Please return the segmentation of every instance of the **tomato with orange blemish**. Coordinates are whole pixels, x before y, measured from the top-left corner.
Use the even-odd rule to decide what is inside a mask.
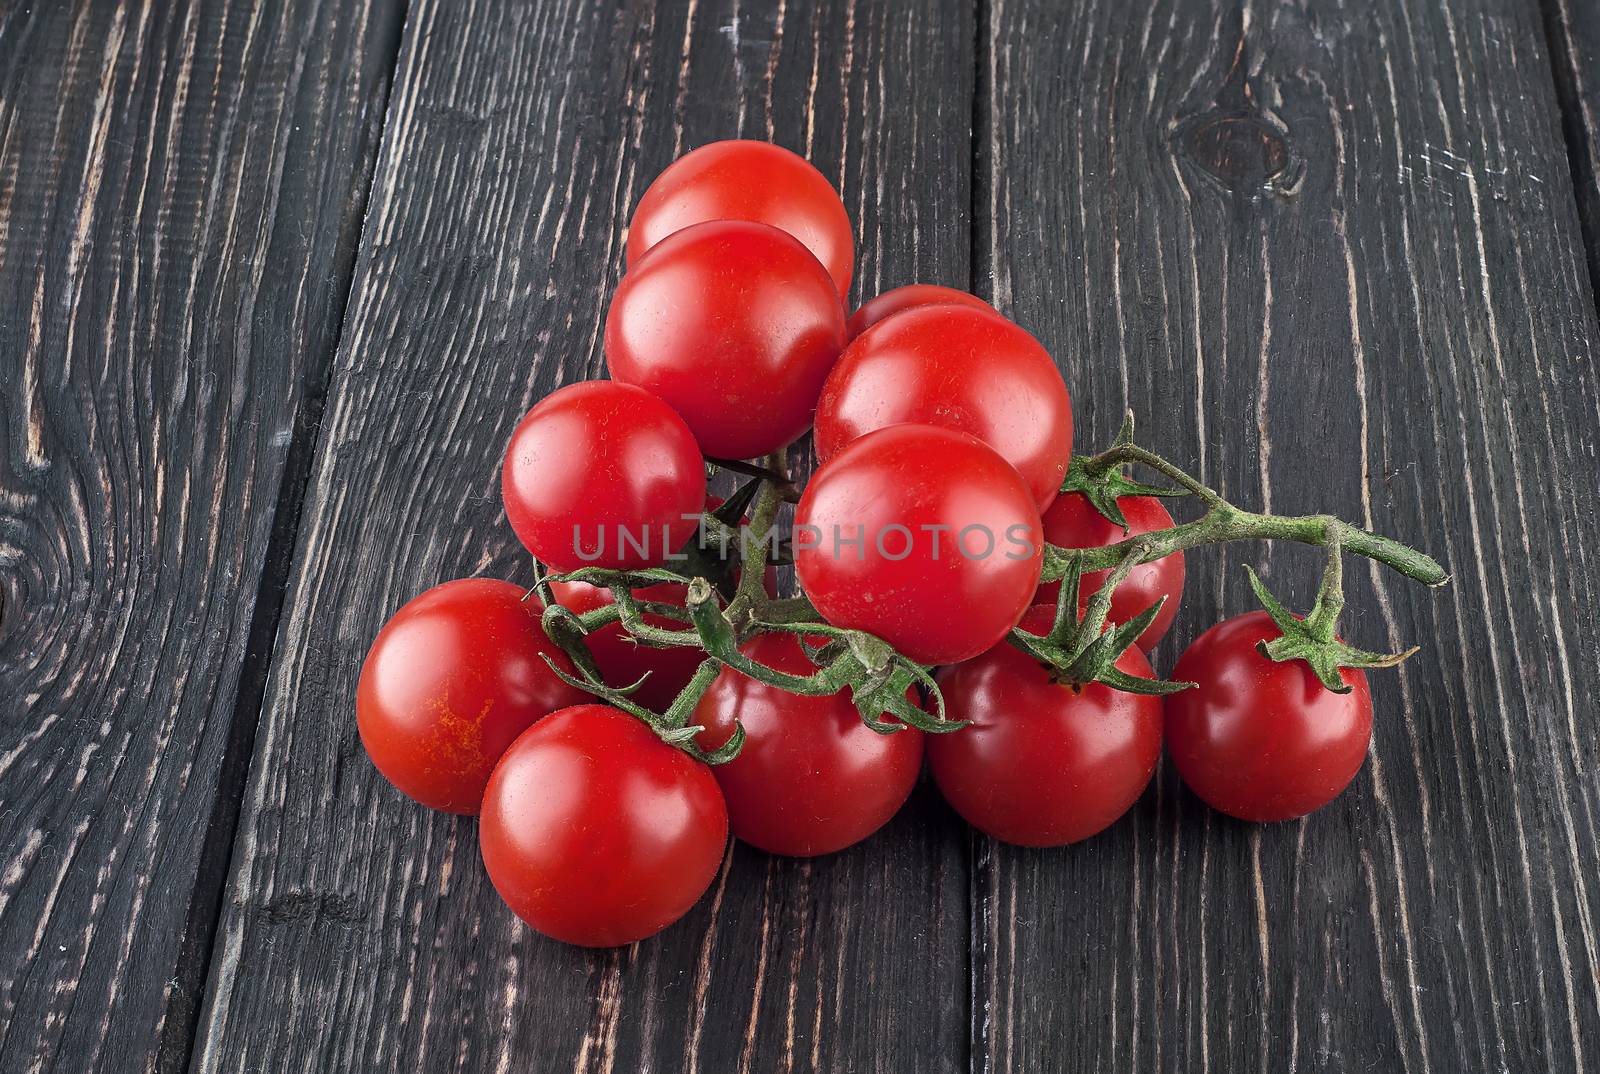
[[[426,806],[454,813],[476,814],[492,768],[513,740],[535,721],[554,710],[585,701],[587,695],[562,681],[545,661],[546,656],[568,674],[576,674],[570,660],[545,635],[540,624],[541,604],[513,583],[489,579],[459,579],[436,586],[405,604],[381,629],[363,665],[356,696],[358,730],[365,749],[379,771],[403,793]]]

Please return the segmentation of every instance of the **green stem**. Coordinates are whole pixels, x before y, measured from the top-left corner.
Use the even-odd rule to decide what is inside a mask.
[[[1156,454],[1131,443],[1117,445],[1089,459],[1085,464],[1085,468],[1094,475],[1102,475],[1116,468],[1130,464],[1141,464],[1156,470],[1211,507],[1228,506],[1221,496],[1185,471]]]
[[[789,477],[780,452],[764,460],[765,465],[753,464],[739,460],[731,460],[708,456],[706,461],[719,468],[743,475],[759,478],[769,485],[775,486],[780,499],[790,502],[798,502],[799,492]],[[774,459],[778,460],[776,465],[772,465]]]
[[[758,622],[772,625],[818,622],[821,618],[807,596],[803,595],[793,597],[768,599],[762,603],[755,617]]]
[[[737,525],[731,525],[722,521],[713,514],[708,513],[703,516],[702,523],[706,533],[708,549],[715,549],[718,560],[725,559],[729,548],[736,548],[741,540],[742,528]]]
[[[1136,541],[1086,604],[1083,619],[1068,650],[1073,657],[1080,655],[1101,635],[1111,607],[1113,592],[1128,576],[1135,567],[1144,562],[1149,562],[1144,557],[1146,551],[1142,543]]]
[[[1342,548],[1383,563],[1406,576],[1431,586],[1443,585],[1449,578],[1440,564],[1427,555],[1391,539],[1359,529],[1330,515],[1280,516],[1241,510],[1177,465],[1132,442],[1132,414],[1130,410],[1116,444],[1083,462],[1085,471],[1099,477],[1134,463],[1153,469],[1205,503],[1207,510],[1200,519],[1127,539],[1109,546],[1082,550],[1081,570],[1088,571],[1114,568],[1138,546],[1144,545],[1141,562],[1150,562],[1176,552],[1203,545],[1243,539],[1291,540],[1311,545]],[[1047,546],[1044,580],[1054,580],[1063,574],[1066,564],[1059,551]]]
[[[657,627],[643,621],[641,605],[627,587],[613,586],[611,590],[620,621],[627,632],[638,640],[662,647],[699,647],[701,638],[695,630],[682,630]],[[677,609],[670,605],[651,605],[651,607],[683,613],[684,609]]]
[[[717,660],[707,658],[699,665],[690,680],[675,697],[661,718],[661,722],[666,728],[675,729],[687,726],[691,715],[720,672],[721,665]]]
[[[785,453],[779,450],[764,460],[765,468],[773,477],[762,485],[752,506],[749,525],[740,548],[741,572],[736,590],[727,612],[728,617],[741,632],[750,621],[757,606],[766,599],[765,572],[769,543],[783,499],[783,490],[788,487]]]
[[[1337,622],[1344,606],[1344,598],[1342,586],[1342,550],[1339,538],[1336,534],[1327,544],[1328,556],[1322,580],[1314,606],[1306,621],[1307,632],[1317,641],[1326,644],[1334,641]]]
[[[1200,519],[1132,537],[1108,546],[1072,550],[1079,554],[1084,572],[1114,568],[1136,548],[1144,549],[1136,563],[1152,562],[1176,552],[1204,545],[1244,539],[1288,540],[1323,548],[1337,542],[1343,549],[1378,561],[1408,577],[1433,587],[1444,584],[1449,578],[1441,565],[1425,554],[1386,537],[1365,531],[1330,515],[1280,516],[1244,511],[1224,502],[1211,507]],[[1047,545],[1042,580],[1049,581],[1059,579],[1066,569],[1065,549]],[[1177,474],[1162,470],[1176,480]]]
[[[708,588],[698,581],[690,586],[687,606],[697,628],[699,643],[708,655],[753,679],[795,693],[810,696],[826,696],[839,692],[862,668],[860,661],[848,651],[843,652],[828,665],[807,676],[799,676],[777,670],[748,657],[739,648],[739,639],[729,617],[717,608]]]

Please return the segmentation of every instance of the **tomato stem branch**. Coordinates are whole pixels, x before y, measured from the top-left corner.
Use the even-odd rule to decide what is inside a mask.
[[[1148,561],[1144,558],[1147,551],[1142,540],[1136,540],[1085,606],[1083,618],[1067,648],[1073,657],[1080,656],[1101,635],[1111,608],[1113,592],[1128,576],[1136,565]]]
[[[772,625],[815,622],[820,618],[809,598],[802,594],[794,597],[768,599],[762,604],[756,617],[757,621],[762,624]]]
[[[774,487],[778,498],[788,502],[798,502],[799,490],[790,479],[783,460],[784,453],[780,451],[764,460],[762,464],[754,464],[740,460],[731,460],[707,456],[707,461],[718,468],[760,479],[767,485]],[[776,466],[772,460],[777,460]]]
[[[1176,464],[1132,442],[1133,418],[1130,410],[1114,445],[1097,455],[1076,461],[1091,479],[1102,479],[1136,463],[1157,471],[1206,505],[1205,513],[1197,520],[1142,534],[1104,547],[1080,549],[1080,566],[1084,572],[1115,568],[1134,551],[1141,549],[1139,563],[1150,562],[1179,551],[1210,544],[1243,539],[1289,540],[1336,550],[1343,549],[1378,561],[1406,576],[1430,586],[1443,585],[1449,578],[1443,567],[1426,554],[1386,537],[1363,530],[1330,515],[1281,516],[1242,510]],[[1066,569],[1065,549],[1047,545],[1043,578],[1046,582],[1060,578]],[[1332,583],[1336,588],[1340,580],[1335,573]]]
[[[741,572],[734,597],[726,614],[738,632],[748,625],[757,606],[766,599],[765,570],[769,550],[773,542],[778,511],[783,501],[784,490],[791,487],[786,468],[786,452],[780,451],[766,457],[763,468],[770,476],[763,481],[752,506],[749,525],[743,534],[740,550]]]
[[[700,699],[724,666],[777,689],[808,696],[832,695],[848,689],[867,726],[887,734],[909,725],[936,732],[961,726],[942,716],[942,700],[927,669],[907,660],[879,639],[824,623],[807,596],[775,597],[766,590],[766,570],[773,557],[777,518],[784,503],[799,500],[799,488],[789,475],[785,451],[756,462],[710,459],[710,463],[751,478],[720,511],[707,515],[702,528],[715,550],[687,557],[675,571],[580,571],[564,578],[608,587],[613,602],[578,615],[555,603],[549,576],[540,569],[534,587],[545,604],[544,630],[575,662],[579,677],[561,676],[646,721],[662,739],[714,764],[733,757],[744,738],[740,727],[724,746],[708,754],[696,747],[690,719]],[[1282,607],[1251,572],[1251,585],[1284,634],[1269,646],[1272,659],[1305,659],[1330,689],[1348,689],[1340,678],[1340,668],[1391,666],[1410,654],[1365,653],[1336,640],[1337,621],[1344,606],[1342,559],[1346,551],[1370,558],[1431,587],[1449,580],[1441,564],[1418,550],[1325,514],[1285,516],[1242,510],[1174,463],[1134,443],[1131,413],[1112,447],[1095,456],[1074,458],[1062,490],[1086,494],[1101,513],[1127,528],[1116,499],[1131,495],[1191,496],[1205,505],[1202,517],[1096,548],[1045,545],[1042,581],[1064,580],[1054,624],[1044,636],[1013,629],[1011,643],[1060,669],[1066,682],[1103,682],[1117,689],[1162,695],[1190,684],[1131,677],[1114,666],[1119,656],[1155,620],[1160,601],[1128,622],[1108,627],[1113,594],[1138,566],[1199,546],[1238,540],[1288,540],[1328,550],[1315,606],[1302,621]],[[628,697],[638,684],[617,689],[602,682],[583,636],[616,622],[643,646],[699,648],[707,656],[664,714],[651,713]],[[816,670],[799,676],[761,663],[740,650],[750,637],[772,631],[798,635]],[[633,591],[663,581],[689,582],[684,605],[640,600]],[[1175,487],[1144,486],[1122,474],[1132,464],[1158,472]],[[1108,573],[1078,615],[1079,578],[1095,571]],[[928,688],[937,714],[926,713],[906,696],[919,683]],[[730,558],[738,564],[738,582],[728,591]],[[724,586],[725,609],[714,583]],[[737,522],[748,504],[749,522]]]
[[[1225,500],[1217,493],[1179,467],[1151,451],[1130,443],[1116,445],[1085,462],[1085,467],[1092,475],[1099,476],[1125,465],[1134,464],[1145,465],[1175,482],[1190,494],[1212,507],[1228,506]]]
[[[1430,586],[1443,585],[1449,578],[1443,567],[1426,554],[1381,535],[1370,533],[1329,515],[1279,516],[1242,510],[1225,502],[1210,508],[1200,519],[1131,537],[1104,547],[1076,549],[1084,572],[1114,568],[1134,549],[1142,549],[1138,563],[1152,562],[1179,551],[1212,544],[1245,539],[1286,540],[1324,548],[1336,542],[1342,549],[1373,559],[1410,578]],[[1065,548],[1046,545],[1043,581],[1057,580],[1065,571]]]
[[[638,640],[662,647],[699,647],[700,638],[696,631],[657,627],[644,621],[640,604],[627,586],[613,585],[611,591],[620,621],[627,632]]]
[[[1342,567],[1343,558],[1340,537],[1336,534],[1331,536],[1327,544],[1328,556],[1315,604],[1306,621],[1306,627],[1312,638],[1324,643],[1332,642],[1335,637],[1337,622],[1344,606]]]

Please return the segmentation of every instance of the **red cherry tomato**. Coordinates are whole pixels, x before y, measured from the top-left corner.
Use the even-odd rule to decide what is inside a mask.
[[[847,691],[825,697],[799,696],[760,682],[725,667],[699,704],[692,721],[706,728],[696,740],[703,749],[717,749],[733,734],[736,720],[745,727],[747,738],[735,759],[712,770],[726,798],[733,835],[757,848],[781,855],[808,856],[832,853],[863,840],[887,823],[909,796],[919,774],[923,752],[923,734],[912,727],[884,736],[865,726]],[[806,675],[816,670],[793,635],[768,634],[751,639],[741,650],[753,659],[791,674]]]
[[[1341,678],[1353,688],[1346,695],[1327,690],[1304,661],[1275,662],[1256,650],[1257,643],[1278,638],[1280,631],[1263,610],[1226,619],[1197,638],[1178,660],[1172,678],[1199,684],[1165,699],[1166,729],[1170,754],[1185,783],[1214,809],[1243,820],[1270,821],[1298,818],[1327,804],[1351,782],[1365,760],[1371,736],[1372,706],[1366,676],[1360,669],[1341,669]]]
[[[814,475],[797,506],[794,546],[796,571],[806,593],[828,623],[877,635],[914,660],[927,664],[953,663],[977,655],[999,641],[1022,616],[1036,588],[1042,563],[1042,526],[1028,489],[1014,469],[992,450],[965,432],[925,425],[903,424],[872,432],[846,446]]]
[[[840,299],[848,293],[853,271],[854,253],[851,221],[839,196],[819,170],[789,150],[764,142],[733,140],[713,143],[686,154],[663,171],[644,193],[635,210],[628,233],[627,260],[630,268],[661,240],[693,224],[716,220],[748,220],[776,227],[802,242],[830,274]]]
[[[982,299],[967,292],[939,285],[911,284],[887,291],[866,302],[848,319],[847,328],[849,339],[854,340],[869,328],[892,315],[914,308],[931,305],[958,305],[994,312],[993,307]]]
[[[599,947],[625,944],[651,936],[681,918],[704,893],[717,873],[727,840],[727,811],[710,768],[660,741],[640,720],[603,705],[579,705],[556,712],[533,726],[512,744],[494,771],[484,796],[479,832],[483,863],[498,893],[519,917],[543,934],[568,943]]]
[[[358,730],[365,749],[380,772],[405,795],[431,808],[464,814],[477,813],[492,767],[512,741],[531,724],[552,711],[584,700],[588,695],[560,680],[542,658],[547,655],[566,673],[575,674],[570,660],[542,633],[539,602],[511,583],[488,579],[464,579],[447,582],[419,595],[396,612],[377,635],[363,665],[356,696]]]
[[[1139,799],[1155,770],[1162,742],[1162,706],[1159,698],[1118,691],[1097,683],[1078,688],[1053,682],[1049,669],[1005,641],[976,659],[939,671],[938,680],[950,718],[970,720],[972,725],[947,735],[929,736],[928,751],[933,778],[952,807],[974,827],[1001,841],[1028,846],[1058,846],[1087,838],[1109,827]],[[1154,678],[1149,662],[1135,647],[1118,659],[1117,666],[1129,675]],[[1054,609],[1036,606],[1023,620],[1024,629],[1043,634],[1051,624]]]
[[[508,442],[502,474],[502,493],[508,520],[524,546],[539,559],[563,573],[588,566],[633,570],[660,564],[694,535],[706,493],[705,465],[692,433],[681,418],[662,400],[636,387],[615,382],[591,381],[567,385],[535,405],[521,421]]]
[[[1124,496],[1117,499],[1128,525],[1127,532],[1104,516],[1080,493],[1073,492],[1060,495],[1042,516],[1047,542],[1071,548],[1097,548],[1117,543],[1121,540],[1173,526],[1173,518],[1157,497]],[[1159,613],[1139,638],[1136,644],[1147,653],[1164,637],[1179,609],[1186,569],[1182,552],[1176,552],[1156,561],[1135,567],[1113,593],[1108,623],[1122,624],[1136,617],[1163,597],[1167,598]],[[1080,611],[1102,586],[1108,570],[1085,572],[1080,583]],[[1059,582],[1042,584],[1035,599],[1037,603],[1054,605],[1058,598]]]
[[[927,423],[957,429],[983,440],[1019,471],[1041,510],[1055,498],[1071,456],[1072,418],[1070,395],[1050,356],[1029,333],[996,313],[963,306],[937,305],[908,310],[880,322],[849,345],[830,374],[816,406],[815,439],[819,459],[827,461],[854,439],[874,429],[905,422]]]
[[[796,239],[767,225],[737,221],[698,224],[666,238],[635,266],[618,287],[606,324],[606,354],[612,377],[656,393],[684,417],[706,455],[742,459],[765,455],[796,440],[811,424],[817,396],[844,343],[844,314],[825,270]]]

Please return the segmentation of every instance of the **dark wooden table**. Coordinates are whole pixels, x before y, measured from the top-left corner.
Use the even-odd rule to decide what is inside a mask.
[[[897,1071],[1535,1072],[1600,1069],[1600,616],[1600,328],[1600,9],[1590,0],[1208,2],[365,0],[0,0],[0,1071],[31,1071]],[[1346,630],[1373,648],[1420,641],[1425,654],[1373,679],[1378,718],[1369,765],[1337,804],[1299,823],[1249,827],[1208,812],[1165,768],[1131,816],[1086,845],[1032,853],[974,838],[926,787],[887,831],[846,853],[805,863],[733,848],[710,896],[660,939],[599,954],[548,943],[502,909],[480,868],[473,823],[413,808],[379,779],[358,746],[350,699],[363,650],[384,616],[418,590],[455,575],[528,576],[500,510],[495,460],[515,417],[556,385],[603,371],[599,332],[631,207],[646,183],[680,151],[735,134],[801,149],[840,187],[859,229],[859,295],[913,280],[971,286],[1036,332],[1068,375],[1084,446],[1105,443],[1130,405],[1147,439],[1240,501],[1292,512],[1325,508],[1423,545],[1455,575],[1438,593],[1359,566]],[[1220,615],[1250,607],[1241,562],[1304,604],[1319,568],[1312,551],[1248,548],[1193,556],[1186,604],[1158,663]]]

